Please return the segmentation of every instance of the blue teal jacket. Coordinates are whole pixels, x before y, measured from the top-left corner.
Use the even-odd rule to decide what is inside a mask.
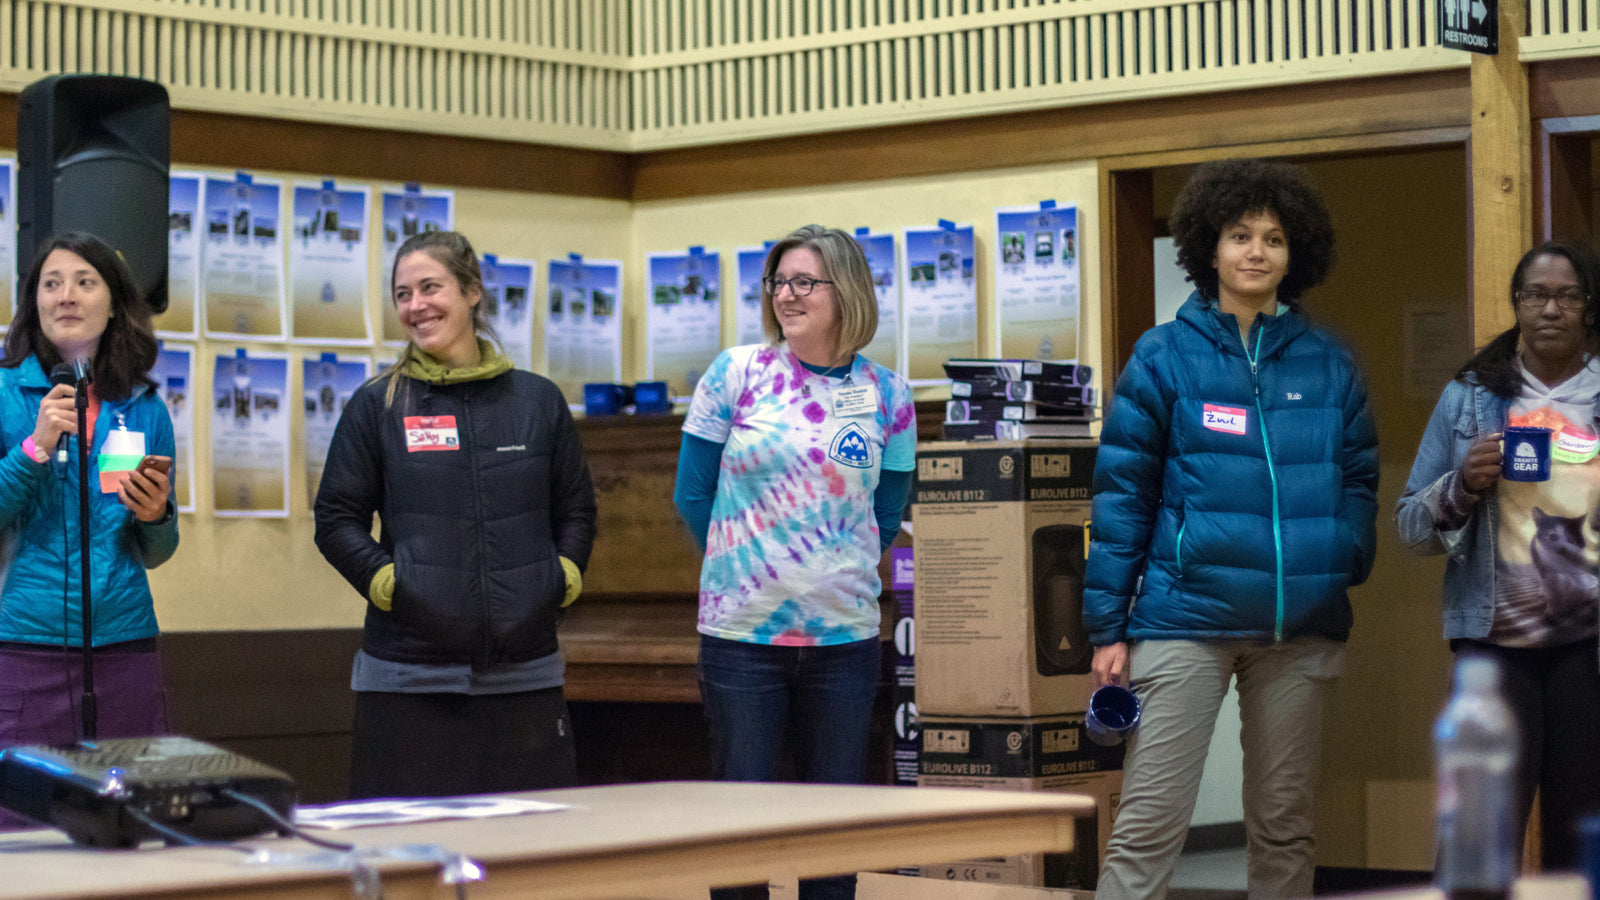
[[[77,461],[75,443],[69,462],[39,464],[21,450],[22,441],[33,433],[40,403],[51,386],[36,357],[30,357],[15,368],[0,369],[0,533],[0,559],[4,564],[4,586],[0,590],[0,641],[82,646]],[[91,555],[90,566],[94,645],[99,646],[157,636],[157,624],[146,571],[169,559],[178,546],[178,527],[172,499],[168,499],[168,514],[157,524],[143,524],[113,495],[99,492],[96,458],[110,430],[122,426],[145,434],[146,454],[174,456],[173,428],[165,405],[154,390],[140,383],[124,401],[102,401],[91,445],[90,474]]]
[[[1094,645],[1150,639],[1283,641],[1308,634],[1345,641],[1353,620],[1346,588],[1366,580],[1374,557],[1378,468],[1376,436],[1361,375],[1348,349],[1292,309],[1254,319],[1245,346],[1233,316],[1221,313],[1213,300],[1194,293],[1174,320],[1142,335],[1119,381],[1101,440],[1094,478],[1091,545],[1084,594],[1086,624]]]
[[[1485,492],[1463,525],[1453,530],[1440,529],[1441,500],[1474,443],[1481,438],[1504,430],[1510,401],[1486,390],[1470,372],[1464,379],[1450,382],[1442,393],[1419,446],[1405,490],[1397,504],[1396,518],[1401,540],[1416,554],[1448,553],[1443,584],[1443,636],[1447,639],[1481,639],[1489,636],[1494,617],[1498,524],[1497,491]],[[1595,417],[1592,427],[1600,424],[1600,408]]]

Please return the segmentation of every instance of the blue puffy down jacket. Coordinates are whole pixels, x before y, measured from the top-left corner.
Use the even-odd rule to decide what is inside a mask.
[[[1242,342],[1234,316],[1220,313],[1215,301],[1194,293],[1173,321],[1144,333],[1119,381],[1101,440],[1094,479],[1093,530],[1084,597],[1086,622],[1094,645],[1156,639],[1281,641],[1308,634],[1344,641],[1353,621],[1346,589],[1365,580],[1373,563],[1378,472],[1376,437],[1363,382],[1349,350],[1291,308],[1253,321],[1248,342]]]

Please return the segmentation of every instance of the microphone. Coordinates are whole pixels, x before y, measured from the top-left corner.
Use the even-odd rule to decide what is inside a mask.
[[[76,359],[70,362],[63,361],[55,365],[50,372],[50,381],[53,386],[65,384],[80,387],[90,378],[90,362],[85,359]],[[68,460],[68,435],[64,432],[59,436],[56,451],[56,460],[64,465]]]

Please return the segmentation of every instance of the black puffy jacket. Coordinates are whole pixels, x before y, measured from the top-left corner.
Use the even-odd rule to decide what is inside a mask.
[[[375,658],[408,663],[470,662],[485,665],[532,660],[557,652],[556,624],[566,585],[559,555],[585,569],[595,533],[596,506],[593,487],[573,420],[558,388],[549,379],[516,369],[481,380],[439,385],[405,377],[391,407],[385,408],[386,378],[360,387],[343,412],[331,444],[315,505],[317,547],[365,599],[374,574],[394,562],[395,588],[390,612],[368,603],[362,647]],[[457,449],[408,451],[407,426],[417,429],[419,417],[433,417],[434,436],[447,432],[442,417],[453,417]],[[370,537],[374,511],[383,525],[377,542]]]

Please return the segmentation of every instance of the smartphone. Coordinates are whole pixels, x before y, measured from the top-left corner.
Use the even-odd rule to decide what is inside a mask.
[[[151,470],[159,471],[165,475],[170,475],[173,459],[165,456],[147,455],[142,458],[137,467],[137,471],[144,472]]]

